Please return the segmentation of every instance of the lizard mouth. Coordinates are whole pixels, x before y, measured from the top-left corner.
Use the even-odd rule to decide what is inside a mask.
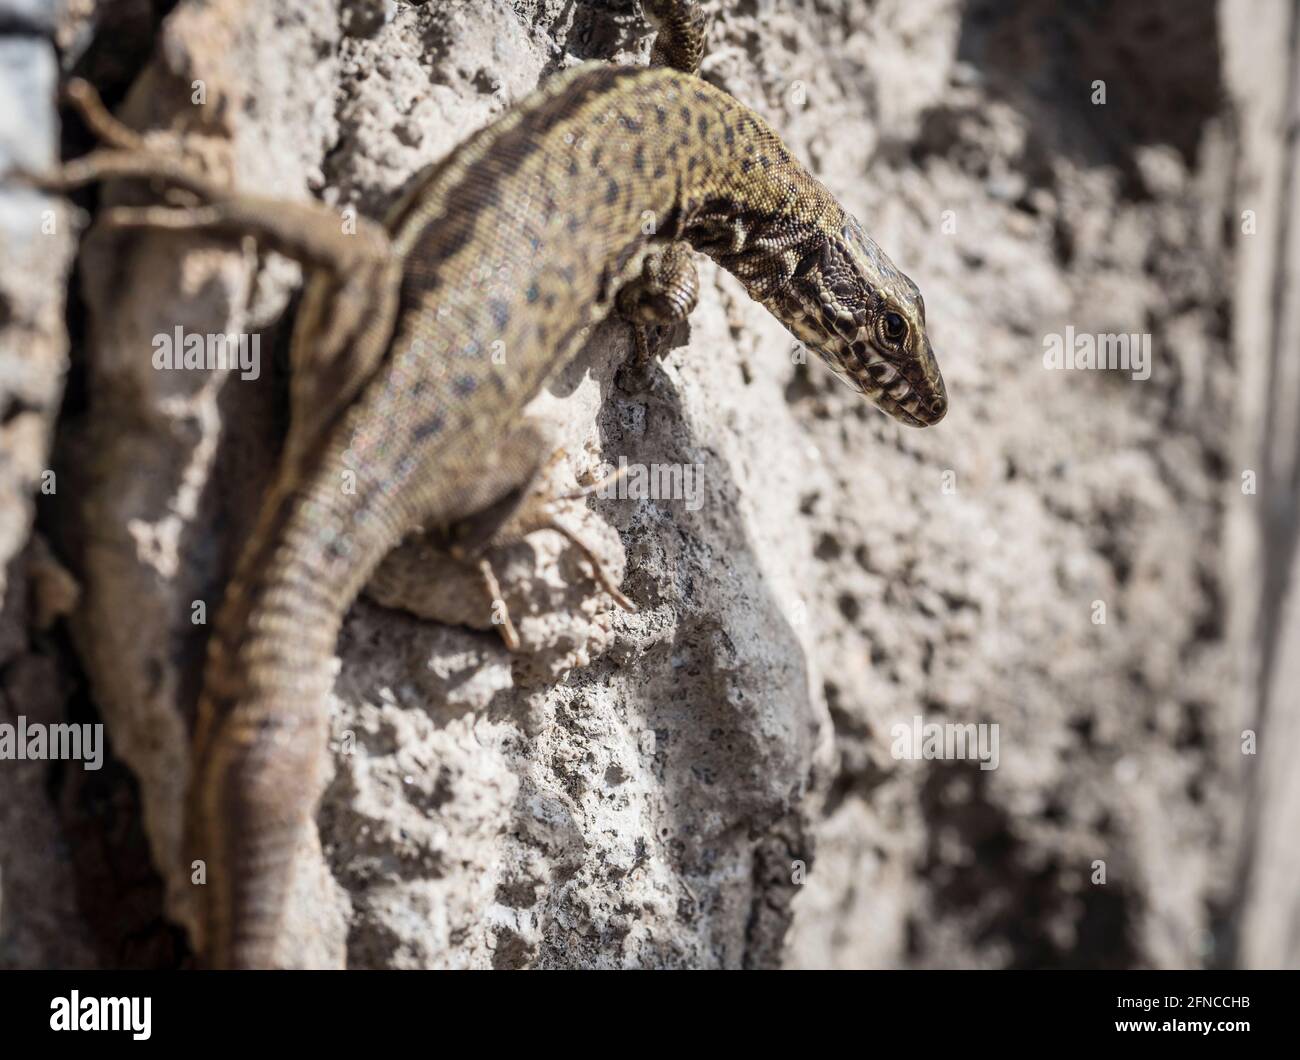
[[[854,363],[845,366],[837,373],[853,388],[884,412],[905,425],[916,427],[932,426],[943,419],[949,407],[943,379],[936,374],[932,380],[924,376],[914,379],[884,358],[874,354],[867,360],[859,359]]]

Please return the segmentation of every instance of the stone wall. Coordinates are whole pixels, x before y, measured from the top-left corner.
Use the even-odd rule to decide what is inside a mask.
[[[1295,308],[1275,302],[1289,182],[1267,70],[1295,70],[1294,37],[1207,1],[1093,4],[1090,19],[1040,0],[715,1],[704,76],[760,111],[922,289],[952,408],[940,427],[916,432],[884,419],[812,362],[730,276],[702,260],[702,303],[667,358],[643,374],[627,370],[628,328],[608,322],[534,410],[551,422],[569,481],[611,463],[687,465],[699,473],[697,500],[598,499],[571,518],[617,566],[638,613],[614,611],[560,536],[546,531],[497,558],[527,651],[512,658],[450,573],[440,570],[424,621],[386,607],[383,583],[352,609],[340,640],[331,782],[302,859],[286,962],[360,967],[989,966],[1150,967],[1296,963],[1294,864],[1283,851],[1297,796],[1285,770],[1286,674],[1261,691],[1255,675],[1282,667],[1286,610],[1262,612],[1294,537],[1292,472],[1270,472],[1256,496],[1241,493],[1240,469],[1290,466],[1286,348]],[[211,612],[284,433],[286,327],[297,270],[245,242],[90,230],[74,277],[65,245],[22,272],[39,306],[68,304],[71,356],[62,408],[40,406],[60,489],[34,502],[39,542],[14,560],[66,617],[42,633],[11,577],[5,656],[49,679],[6,665],[3,709],[103,720],[115,758],[101,773],[26,764],[23,819],[0,815],[0,964],[184,964],[189,886],[177,858],[187,739],[207,627],[192,622],[196,600]],[[131,4],[76,5],[52,30],[65,68],[90,75],[133,126],[185,133],[187,150],[242,188],[381,214],[409,180],[560,68],[585,59],[644,62],[650,38],[634,2],[531,0],[380,5],[320,0],[281,5],[180,2],[157,27],[131,22]],[[151,370],[151,338],[175,328],[259,334],[265,369],[257,380]],[[1044,338],[1067,331],[1150,335],[1151,374],[1044,369]],[[998,766],[895,758],[896,726],[927,723],[999,726]],[[59,380],[64,337],[49,324],[47,380]],[[138,189],[112,187],[81,206],[143,200]],[[1241,732],[1260,714],[1261,754],[1243,757]],[[32,512],[30,474],[11,489],[13,512]],[[43,30],[20,36],[49,65],[55,57]],[[1246,239],[1238,215],[1258,201],[1260,235]],[[23,119],[49,129],[55,115],[37,101]],[[0,762],[0,805],[19,773]],[[47,873],[60,887],[13,890]],[[90,146],[69,122],[66,151]],[[18,830],[55,839],[35,852]]]

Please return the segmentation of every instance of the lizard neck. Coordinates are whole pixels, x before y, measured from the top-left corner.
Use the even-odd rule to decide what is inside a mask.
[[[725,92],[678,71],[589,64],[553,78],[539,92],[415,179],[386,221],[402,271],[396,329],[386,362],[361,398],[371,462],[393,473],[403,457],[419,472],[407,479],[418,483],[447,441],[472,431],[505,431],[558,367],[571,358],[652,245],[685,240],[735,274],[754,298],[769,304],[807,258],[843,225],[843,212],[824,187],[797,162],[766,122]],[[425,515],[437,521],[437,505]]]
[[[767,295],[789,278],[811,242],[837,233],[844,214],[830,193],[797,161],[768,123],[729,94],[692,75],[665,68],[621,67],[592,62],[553,78],[528,101],[466,142],[455,154],[418,177],[387,219],[396,249],[406,262],[403,304],[408,307],[432,290],[444,296],[468,281],[482,294],[502,268],[519,284],[558,274],[567,284],[584,274],[597,277],[601,304],[607,304],[619,274],[646,243],[684,239],[736,274],[752,293]]]

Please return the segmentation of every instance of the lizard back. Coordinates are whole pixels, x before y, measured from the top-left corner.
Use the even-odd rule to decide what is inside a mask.
[[[589,64],[562,74],[417,178],[387,219],[396,291],[379,299],[361,330],[370,349],[354,398],[337,404],[310,445],[294,443],[235,572],[212,639],[199,716],[189,817],[191,856],[209,864],[202,945],[210,963],[255,966],[270,964],[296,843],[319,798],[334,650],[341,617],[381,558],[407,533],[470,515],[495,502],[492,469],[527,404],[579,347],[651,245],[683,240],[727,269],[852,386],[903,422],[919,425],[938,420],[947,405],[927,336],[920,294],[757,114],[726,93],[682,71]],[[330,277],[320,272],[308,283],[294,344],[318,342],[327,334]],[[295,403],[294,418],[314,412]]]

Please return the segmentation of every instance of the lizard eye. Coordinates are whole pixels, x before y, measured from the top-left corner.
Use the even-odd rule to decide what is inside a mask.
[[[907,325],[903,318],[898,313],[886,312],[881,319],[881,330],[884,337],[894,344],[900,342],[907,332]]]

